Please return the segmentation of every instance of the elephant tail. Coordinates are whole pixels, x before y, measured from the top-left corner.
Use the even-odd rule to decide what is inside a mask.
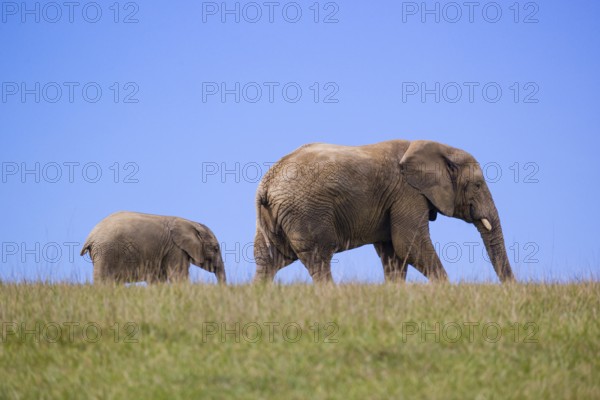
[[[297,259],[292,248],[290,246],[286,235],[281,225],[281,216],[279,213],[279,205],[270,199],[267,190],[261,182],[258,190],[256,202],[257,214],[257,233],[261,234],[269,248],[274,247],[281,254],[289,258]]]
[[[90,252],[91,255],[91,250],[92,244],[88,239],[84,244],[81,250],[80,255],[83,256],[87,253]]]
[[[266,242],[276,246],[277,248],[281,248],[285,247],[280,223],[277,217],[277,205],[275,205],[270,201],[267,190],[263,185],[261,185],[257,195],[257,228],[261,233],[265,239]]]
[[[266,189],[265,191],[262,187],[257,195],[257,227],[265,237],[265,239],[268,239],[267,242],[271,242],[271,234],[274,234],[276,231],[276,219],[271,212],[273,211],[269,202]]]

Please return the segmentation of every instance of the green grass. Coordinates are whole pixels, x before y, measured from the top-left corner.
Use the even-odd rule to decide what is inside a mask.
[[[292,399],[321,398],[521,398],[600,399],[600,283],[584,283],[564,285],[519,284],[505,285],[438,285],[432,284],[244,286],[164,285],[141,287],[70,285],[0,284],[0,398],[269,398]],[[66,323],[79,323],[72,326],[72,339]],[[96,327],[103,335],[95,340]],[[257,338],[257,327],[262,330],[262,337]],[[423,336],[423,328],[434,331]],[[300,328],[303,336],[294,340]]]

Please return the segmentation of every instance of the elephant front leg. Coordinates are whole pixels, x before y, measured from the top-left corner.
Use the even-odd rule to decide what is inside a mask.
[[[422,212],[412,214],[406,212],[407,208],[398,208],[392,218],[392,240],[395,253],[398,258],[405,260],[430,280],[441,281],[447,281],[448,277],[436,252],[430,237],[428,219],[429,210],[424,206]]]
[[[168,280],[168,275],[167,266],[161,263],[161,264],[156,273],[152,273],[146,274],[146,281],[148,284],[163,283],[167,282]]]
[[[178,283],[187,281],[189,277],[189,261],[187,264],[183,263],[176,265],[172,265],[167,271],[167,277],[169,282],[173,283],[178,281]]]
[[[409,251],[408,262],[426,277],[430,280],[443,282],[448,281],[448,276],[441,262],[429,237],[421,239],[420,243],[414,244]]]
[[[166,254],[160,264],[151,268],[151,279],[154,281],[167,282],[180,282],[187,281],[189,277],[190,258],[185,252],[178,250],[173,250]]]
[[[385,279],[389,282],[403,282],[406,280],[407,272],[407,256],[400,257],[397,255],[391,242],[379,242],[374,244],[375,249],[381,260],[383,266]]]

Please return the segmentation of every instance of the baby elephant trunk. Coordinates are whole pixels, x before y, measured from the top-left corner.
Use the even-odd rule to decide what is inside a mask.
[[[213,270],[215,273],[217,280],[219,284],[226,284],[226,275],[225,270],[224,263],[221,256],[220,255],[214,260],[213,265]]]

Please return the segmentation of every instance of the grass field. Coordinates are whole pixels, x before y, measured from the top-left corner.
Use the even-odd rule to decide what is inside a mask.
[[[563,285],[519,284],[505,285],[437,284],[375,285],[270,285],[266,286],[158,285],[150,287],[96,286],[82,285],[0,284],[0,319],[2,326],[0,352],[0,398],[269,398],[292,399],[321,398],[519,398],[600,399],[600,282]]]

